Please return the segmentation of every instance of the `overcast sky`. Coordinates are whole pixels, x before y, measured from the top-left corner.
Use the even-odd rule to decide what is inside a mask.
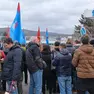
[[[45,31],[45,28],[48,28],[49,32],[55,32],[67,34],[70,34],[74,32],[74,26],[75,24],[79,24],[78,19],[79,21],[80,16],[84,11],[86,9],[94,9],[94,0],[0,0],[0,27],[12,26],[11,25],[13,20],[16,14],[17,4],[19,2],[20,2],[21,8],[21,16],[22,28],[28,29],[31,30],[37,30],[38,26],[40,27],[42,31]]]

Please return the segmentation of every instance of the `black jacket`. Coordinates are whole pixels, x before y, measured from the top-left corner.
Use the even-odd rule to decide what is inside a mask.
[[[49,70],[47,71],[51,70],[51,52],[43,51],[42,52],[42,57],[45,62],[46,62],[47,66],[45,69],[45,70]]]
[[[27,48],[26,55],[26,61],[27,67],[30,73],[33,73],[39,70],[39,68],[36,63],[35,61],[37,60],[35,59],[39,57],[40,59],[41,55],[41,54],[37,44],[32,42],[31,42],[30,46]]]
[[[9,51],[4,61],[4,63],[2,75],[2,79],[5,80],[9,81],[13,80],[16,81],[20,79],[21,74],[21,70],[22,56],[22,51],[20,47],[15,45],[13,46],[9,49]]]

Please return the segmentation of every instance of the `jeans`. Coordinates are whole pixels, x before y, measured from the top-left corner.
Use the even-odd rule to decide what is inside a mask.
[[[11,86],[12,81],[7,81],[8,87],[8,91],[12,94],[18,94],[17,84],[16,83],[15,88],[13,88],[12,84]]]
[[[29,94],[35,94],[33,93],[37,94],[41,94],[42,92],[42,78],[43,70],[38,70],[38,71],[32,74],[30,74],[30,83],[29,90]],[[35,92],[34,90],[35,88]]]
[[[72,81],[71,76],[60,76],[59,78],[58,76],[58,81],[60,90],[60,94],[72,94],[72,87],[71,83]]]

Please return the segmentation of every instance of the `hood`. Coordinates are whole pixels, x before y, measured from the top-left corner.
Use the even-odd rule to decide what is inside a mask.
[[[69,53],[70,52],[66,49],[63,49],[59,52],[64,55],[68,55]]]
[[[33,42],[29,42],[27,46],[27,48],[32,47],[30,46],[34,46],[34,45],[39,47],[39,45],[38,44]]]
[[[21,47],[17,45],[13,45],[9,50],[13,50],[14,49],[19,48]]]
[[[86,53],[92,53],[94,48],[93,47],[92,45],[83,45],[79,47],[80,50]]]

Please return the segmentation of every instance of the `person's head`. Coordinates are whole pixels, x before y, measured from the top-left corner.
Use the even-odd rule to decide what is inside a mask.
[[[15,45],[20,46],[22,45],[18,42],[15,42]]]
[[[56,41],[54,44],[54,49],[57,51],[59,51],[60,42]]]
[[[89,44],[89,42],[90,40],[88,35],[83,35],[81,39],[82,44],[84,45]]]
[[[35,43],[39,45],[41,44],[38,38],[36,37],[35,37],[31,40],[34,44]]]
[[[72,44],[72,41],[69,37],[66,43],[67,44]]]
[[[43,50],[42,51],[50,52],[50,46],[46,44],[43,44],[42,48],[43,46]]]
[[[55,48],[59,48],[60,42],[56,41],[54,44],[54,46]]]
[[[6,38],[4,41],[4,47],[8,49],[12,47],[13,46],[13,42],[11,38]]]
[[[66,49],[66,44],[65,43],[61,43],[60,46],[60,50],[64,49],[65,47]]]
[[[92,39],[91,41],[90,39],[90,44],[94,46],[94,39]]]

